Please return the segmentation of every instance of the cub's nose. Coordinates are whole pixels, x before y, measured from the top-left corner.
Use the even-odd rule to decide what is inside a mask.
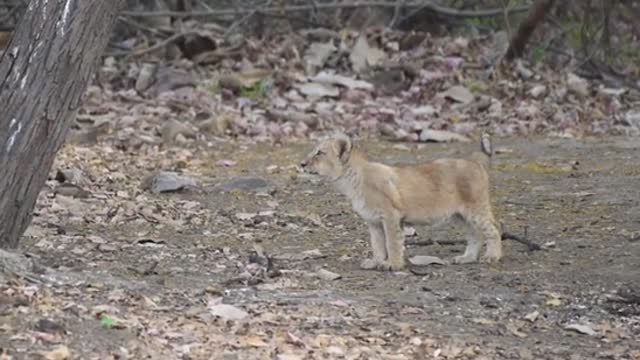
[[[301,167],[304,168],[308,165],[308,162],[306,161],[302,161],[300,164]]]

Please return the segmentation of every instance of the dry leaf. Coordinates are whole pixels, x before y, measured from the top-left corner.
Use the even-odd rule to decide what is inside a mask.
[[[582,334],[588,335],[592,336],[597,334],[591,327],[587,325],[574,323],[575,324],[570,324],[563,327],[567,330],[572,330]]]
[[[46,360],[66,360],[71,358],[71,353],[67,346],[63,345],[62,345],[51,351],[44,354],[43,355]]]

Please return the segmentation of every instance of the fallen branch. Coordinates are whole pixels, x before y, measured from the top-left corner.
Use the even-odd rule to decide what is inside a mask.
[[[501,236],[503,240],[513,240],[527,246],[529,251],[537,251],[543,249],[540,245],[529,240],[525,237],[521,237],[517,235],[506,232],[503,232]]]
[[[14,16],[21,7],[22,6],[15,6],[5,14],[4,15],[1,19],[0,17],[0,24],[4,24],[6,20],[7,21],[13,16]]]
[[[502,240],[512,240],[518,242],[527,246],[529,251],[537,251],[543,249],[540,245],[528,239],[527,240],[526,228],[524,236],[520,236],[507,232],[503,224],[501,224],[501,236]],[[467,240],[461,239],[447,240],[435,241],[431,239],[425,241],[421,241],[407,242],[407,245],[414,246],[444,245],[450,245],[465,244]]]
[[[350,8],[372,7],[385,8],[392,8],[396,9],[399,5],[394,1],[363,1],[359,2],[333,3],[319,3],[303,5],[298,5],[266,7],[258,11],[265,15],[307,11],[330,10]],[[197,11],[188,12],[168,11],[153,11],[149,12],[139,11],[126,11],[121,14],[133,17],[165,17],[167,16],[176,18],[193,17],[222,17],[253,13],[256,10],[252,8],[240,8],[236,9]],[[418,8],[427,9],[437,13],[443,16],[463,18],[486,17],[498,16],[504,14],[504,9],[496,8],[481,10],[460,10],[446,7],[423,1],[414,1],[401,5],[405,8]],[[528,10],[529,6],[525,5],[512,8],[509,12],[513,13],[524,12]]]
[[[160,42],[148,48],[135,51],[130,54],[127,58],[138,57],[152,52],[160,49],[186,36],[195,35],[199,33],[196,31],[186,31],[188,32],[179,33],[175,34]]]
[[[269,7],[271,4],[272,0],[269,0],[265,6],[264,7],[256,8],[252,11],[246,14],[244,17],[237,21],[232,24],[225,32],[223,36],[224,39],[226,39],[234,32],[236,28],[245,23],[255,15],[259,13],[262,13],[263,9]]]
[[[436,241],[431,239],[429,239],[425,241],[418,241],[408,242],[405,244],[412,246],[419,246],[440,245],[452,245],[463,244],[467,242],[463,239],[445,240]]]

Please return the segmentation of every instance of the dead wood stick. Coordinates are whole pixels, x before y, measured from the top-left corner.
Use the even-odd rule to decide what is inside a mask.
[[[512,240],[518,242],[527,246],[529,251],[536,251],[542,249],[540,245],[528,239],[527,240],[526,231],[524,236],[519,236],[508,232],[504,230],[504,226],[505,225],[501,224],[501,236],[502,240]],[[430,239],[425,241],[421,241],[407,242],[407,245],[416,246],[426,246],[439,244],[440,245],[452,245],[463,244],[467,241],[463,239],[444,240],[436,241]]]
[[[273,0],[269,0],[263,7],[257,7],[248,13],[239,20],[233,23],[225,32],[223,36],[224,39],[227,39],[233,32],[237,27],[245,23],[255,15],[261,12],[263,8],[266,8],[270,6]]]
[[[15,6],[10,10],[1,18],[0,19],[0,23],[3,23],[8,20],[14,15],[15,15],[17,11],[22,7],[20,6]]]
[[[128,18],[123,16],[118,16],[118,20],[122,22],[139,30],[145,31],[151,33],[155,35],[165,35],[164,33],[154,28],[149,27],[132,20]]]
[[[184,32],[175,34],[160,42],[148,48],[132,52],[127,58],[138,57],[160,49],[186,36],[193,35],[197,35],[197,31],[188,31]]]
[[[431,239],[423,241],[419,241],[407,242],[407,245],[415,246],[419,246],[440,245],[452,245],[463,244],[466,242],[464,239],[444,240],[435,241]]]
[[[362,1],[358,2],[320,3],[315,4],[265,7],[258,11],[266,15],[285,12],[295,12],[319,10],[329,10],[349,8],[374,7],[389,8],[395,8],[399,5],[394,1]],[[189,17],[223,17],[251,13],[256,10],[252,8],[239,8],[237,9],[197,11],[188,12],[170,11],[123,11],[122,15],[134,17],[166,17],[166,16],[178,18]],[[462,10],[445,7],[430,2],[422,1],[414,1],[403,4],[404,8],[421,8],[430,10],[444,16],[463,18],[486,17],[498,16],[504,14],[504,9],[500,8],[495,8],[480,10]],[[528,5],[514,7],[508,11],[511,13],[525,12],[529,9]]]
[[[521,237],[517,235],[510,233],[506,232],[502,232],[501,236],[503,240],[507,240],[507,239],[516,241],[527,246],[529,251],[535,251],[540,250],[542,249],[540,245],[529,240],[524,237]]]

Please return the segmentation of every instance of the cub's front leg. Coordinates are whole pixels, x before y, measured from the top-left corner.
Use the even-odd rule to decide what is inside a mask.
[[[370,237],[370,242],[372,249],[372,258],[369,258],[362,261],[360,265],[361,268],[367,270],[375,269],[382,265],[385,260],[387,256],[387,252],[385,244],[385,236],[383,227],[381,223],[368,223],[369,227]]]
[[[385,270],[397,271],[403,269],[405,265],[404,252],[404,235],[400,221],[400,217],[394,214],[383,217],[383,225],[387,255],[386,259],[379,268]]]

